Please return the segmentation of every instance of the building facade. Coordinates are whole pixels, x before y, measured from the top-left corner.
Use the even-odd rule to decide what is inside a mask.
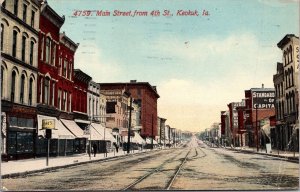
[[[38,36],[39,32],[40,4],[35,0],[22,0],[16,1],[4,0],[1,6],[1,55],[2,59],[1,64],[1,98],[2,102],[1,106],[2,134],[2,154],[3,160],[28,158],[34,156],[35,152],[35,141],[37,132],[36,127],[36,104],[37,100],[36,96],[38,73],[38,44],[39,40]]]
[[[87,97],[87,107],[88,115],[91,119],[92,117],[92,121],[100,123],[100,114],[99,110],[100,96],[100,85],[93,81],[90,81],[89,83]]]
[[[127,83],[100,83],[101,89],[102,90],[128,90],[128,93],[129,91],[131,97],[139,102],[141,106],[141,123],[142,127],[141,132],[141,136],[145,138],[147,137],[151,137],[155,138],[157,131],[157,100],[159,96],[157,92],[156,87],[151,86],[148,82],[137,82],[134,80]]]
[[[277,71],[273,78],[274,85],[276,92],[276,128],[272,131],[275,132],[276,138],[274,138],[278,144],[278,148],[282,150],[288,150],[299,151],[299,121],[298,117],[299,113],[298,111],[299,105],[299,66],[299,37],[292,34],[287,34],[277,45],[282,51],[282,63],[277,63]]]

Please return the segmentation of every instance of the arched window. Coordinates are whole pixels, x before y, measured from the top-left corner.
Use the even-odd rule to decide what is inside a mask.
[[[288,70],[288,87],[292,86],[291,85],[291,72],[289,68]]]
[[[288,72],[286,70],[284,74],[285,78],[285,83],[286,87],[285,85],[286,89],[288,86]]]
[[[29,88],[28,103],[30,105],[32,105],[32,101],[33,91],[33,80],[34,79],[30,78],[29,84]]]
[[[24,102],[24,96],[25,82],[25,76],[23,73],[21,77],[20,88],[20,103],[23,104]]]
[[[24,63],[25,61],[25,57],[26,43],[26,36],[23,35],[22,38],[22,53],[21,58]]]
[[[1,24],[1,52],[3,50],[3,46],[4,34],[4,26],[5,25]]]
[[[35,42],[31,41],[30,46],[30,57],[29,64],[32,65],[33,65],[33,61],[34,47],[34,43]]]
[[[48,77],[45,78],[44,87],[44,102],[45,104],[49,104],[49,92],[50,86],[49,88],[50,84],[50,78]]]
[[[11,102],[14,102],[15,98],[15,91],[16,77],[16,73],[14,70],[12,73],[11,89]]]
[[[16,57],[17,42],[17,36],[18,32],[15,30],[13,31],[13,35],[12,50],[12,56],[15,57]]]
[[[293,62],[293,50],[291,44],[290,47],[290,62]]]

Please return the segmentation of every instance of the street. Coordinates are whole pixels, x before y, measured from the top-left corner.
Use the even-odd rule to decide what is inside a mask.
[[[45,173],[38,173],[17,178],[3,179],[3,185],[9,190],[64,190],[68,189],[77,190],[164,190],[168,189],[173,190],[258,190],[299,189],[299,164],[282,160],[276,157],[267,156],[255,154],[248,154],[221,148],[210,148],[194,137],[184,148],[173,148],[162,150],[157,150],[150,152],[124,158],[111,160],[106,162],[99,162],[76,166]]]

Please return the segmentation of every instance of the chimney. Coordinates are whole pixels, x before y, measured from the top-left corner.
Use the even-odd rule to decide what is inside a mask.
[[[262,84],[262,88],[264,88],[264,84]]]
[[[136,83],[138,81],[136,80],[130,80],[130,83]]]
[[[157,91],[156,88],[156,86],[152,86],[155,91]]]

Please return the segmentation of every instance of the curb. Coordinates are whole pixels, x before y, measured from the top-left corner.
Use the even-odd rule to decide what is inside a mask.
[[[299,163],[299,158],[297,157],[289,157],[278,155],[265,153],[261,153],[253,151],[243,150],[235,149],[227,148],[223,148],[228,150],[235,151],[245,153],[259,154],[260,155],[269,156],[279,158],[283,160],[295,163]]]
[[[151,151],[144,151],[137,153],[133,153],[122,155],[110,157],[107,157],[103,159],[92,160],[88,161],[78,162],[71,164],[62,165],[58,166],[50,167],[45,168],[36,170],[22,172],[14,173],[7,174],[1,175],[1,179],[13,178],[18,177],[23,177],[29,174],[40,173],[45,172],[49,172],[58,169],[66,168],[74,166],[86,164],[91,163],[99,162],[103,162],[115,159],[120,159],[125,158],[129,156],[133,156],[146,153],[149,152],[153,152],[158,150],[153,150]]]

